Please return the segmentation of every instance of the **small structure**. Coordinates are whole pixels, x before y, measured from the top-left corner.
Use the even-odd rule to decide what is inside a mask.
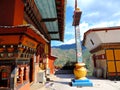
[[[93,74],[98,77],[109,78],[119,79],[120,75],[120,28],[118,25],[117,27],[113,27],[97,28],[91,29],[84,33],[84,36],[83,45],[87,47],[91,53],[92,54],[92,58],[94,66],[94,72]]]
[[[48,73],[53,74],[55,73],[55,70],[54,61],[58,58],[54,56],[50,56],[49,59],[49,64],[50,72]]]

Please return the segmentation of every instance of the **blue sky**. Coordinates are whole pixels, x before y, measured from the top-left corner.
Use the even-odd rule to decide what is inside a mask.
[[[78,0],[77,3],[78,1],[78,6],[82,12],[82,14],[80,22],[80,32],[81,36],[80,37],[82,41],[84,33],[85,32],[90,29],[92,28],[105,27],[120,26],[120,0]],[[75,43],[74,28],[72,25],[73,20],[72,15],[73,17],[74,7],[75,0],[67,0],[66,11],[65,28],[64,38],[64,42],[58,41],[52,41],[51,45],[54,46],[56,46],[64,44],[70,44]]]

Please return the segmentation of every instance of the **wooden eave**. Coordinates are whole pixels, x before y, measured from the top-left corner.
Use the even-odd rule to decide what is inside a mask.
[[[45,24],[44,21],[46,21],[46,19],[44,20],[42,19],[41,14],[40,14],[38,9],[37,8],[36,4],[35,4],[34,0],[23,0],[25,4],[25,16],[24,16],[26,21],[31,24],[35,26],[46,38],[47,39],[50,41],[51,40],[52,40]],[[47,21],[51,21],[51,20],[53,21],[57,19],[58,21],[58,25],[60,38],[59,40],[63,41],[64,37],[64,29],[65,19],[64,21],[65,17],[65,10],[66,0],[55,0],[56,5],[57,17],[58,18],[47,19]],[[58,39],[59,38],[55,39],[58,40]]]
[[[66,0],[55,0],[56,4],[57,15],[58,19],[58,23],[60,36],[60,40],[63,41],[64,37],[64,33],[65,23],[65,19],[64,21],[65,17],[65,10]]]
[[[116,48],[120,48],[120,43],[103,43],[101,44],[97,47],[91,50],[91,51],[89,52],[94,53],[100,50],[103,50]]]
[[[43,34],[48,41],[50,41],[50,38],[51,40],[49,33],[48,35],[48,31],[44,22],[40,22],[41,20],[41,14],[40,14],[34,1],[35,0],[27,0],[23,3],[25,3],[24,14],[25,12],[24,17],[24,19],[29,23],[33,25],[35,26],[33,27],[36,27],[40,32],[41,33]]]
[[[0,28],[0,34],[1,36],[5,36],[8,35],[6,36],[19,35],[20,36],[25,35],[39,43],[40,43],[46,44],[47,41],[47,43],[49,42],[45,39],[47,38],[44,38],[44,36],[40,34],[42,33],[37,33],[35,28],[34,28],[30,25],[24,25],[26,26],[22,25],[24,26],[20,25],[22,26],[11,26],[3,27],[5,26],[1,27]]]

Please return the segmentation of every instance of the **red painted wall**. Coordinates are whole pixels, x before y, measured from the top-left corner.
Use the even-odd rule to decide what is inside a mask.
[[[49,62],[50,74],[54,74],[55,70],[54,62],[56,58],[57,57],[51,56],[49,58]]]
[[[23,24],[24,14],[24,5],[23,0],[15,0],[14,13],[14,18],[13,25],[19,25]]]
[[[23,24],[24,8],[24,5],[22,0],[0,0],[0,12],[1,10],[0,15],[0,25],[3,26],[10,26],[19,25]]]

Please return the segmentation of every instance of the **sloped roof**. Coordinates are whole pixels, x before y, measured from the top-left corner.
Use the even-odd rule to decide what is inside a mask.
[[[26,21],[35,26],[41,33],[42,34],[43,34],[48,41],[53,40],[58,40],[63,41],[64,39],[64,35],[65,19],[65,14],[66,10],[65,12],[66,6],[66,0],[24,0],[25,6],[25,10],[24,8],[25,13],[24,17]]]
[[[63,41],[64,37],[64,32],[65,16],[65,12],[66,0],[34,0],[36,5],[37,5],[37,7],[40,13],[42,18],[41,21],[42,22],[44,22],[47,28],[48,32],[49,36],[50,34],[51,40],[59,40]]]
[[[83,45],[85,46],[90,50],[94,49],[100,45],[103,44],[116,43],[120,43],[120,26],[115,26],[117,27],[110,27],[96,28],[90,29],[86,32],[84,34]]]

